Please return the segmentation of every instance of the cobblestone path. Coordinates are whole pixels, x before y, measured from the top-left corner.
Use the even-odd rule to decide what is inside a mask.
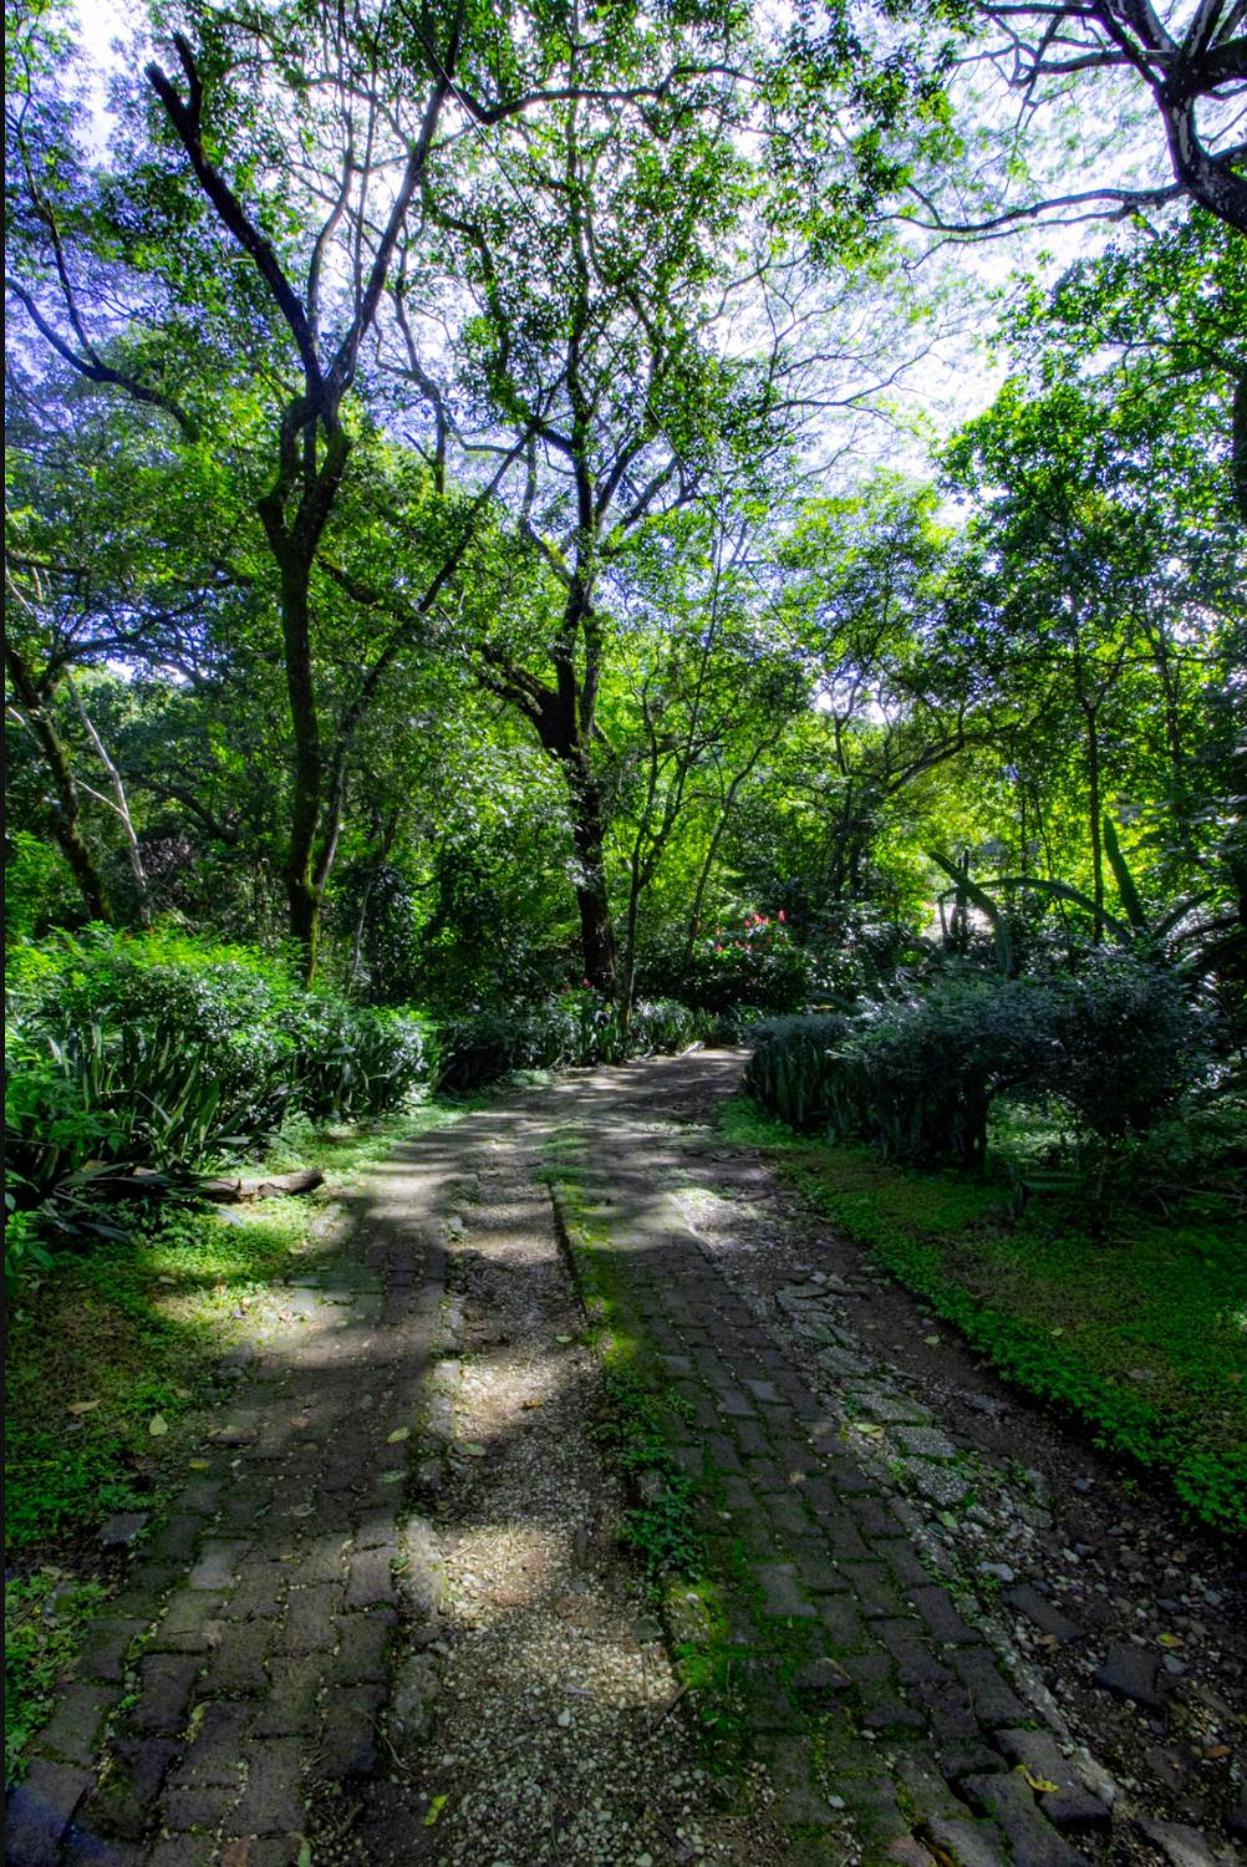
[[[224,1417],[167,1520],[132,1565],[127,1584],[94,1629],[74,1682],[34,1747],[34,1762],[7,1809],[6,1855],[14,1867],[65,1861],[183,1867],[232,1858],[253,1867],[298,1860],[309,1758],[322,1781],[368,1776],[377,1770],[378,1723],[387,1692],[387,1648],[397,1615],[404,1442],[420,1410],[443,1297],[445,1256],[439,1233],[427,1217],[453,1164],[438,1134],[402,1150],[370,1179],[357,1260],[331,1281],[315,1273],[284,1293],[270,1338],[239,1372],[239,1401]]]
[[[428,1860],[510,1867],[599,1862],[658,1867],[696,1860],[958,1867],[1076,1867],[1081,1862],[1207,1867],[1236,1857],[1188,1828],[1137,1820],[1019,1654],[958,1595],[886,1466],[856,1447],[845,1414],[729,1279],[690,1223],[683,1189],[733,1181],[732,1151],[677,1120],[736,1087],[740,1058],[705,1052],[685,1059],[571,1076],[400,1148],[355,1203],[354,1258],[290,1291],[202,1462],[105,1617],[9,1808],[8,1857],[17,1867],[138,1867]],[[651,1357],[673,1455],[691,1480],[712,1589],[667,1595],[668,1638],[690,1678],[705,1657],[744,1711],[745,1801],[721,1819],[687,1767],[694,1739],[665,1653],[634,1663],[628,1585],[594,1552],[586,1485],[599,1483],[580,1410],[593,1393],[592,1358],[566,1326],[574,1305],[537,1172],[554,1158],[565,1163],[555,1195],[568,1242],[608,1260],[614,1297]],[[621,1683],[594,1706],[554,1715],[576,1653],[558,1631],[571,1589],[596,1600],[597,1637]],[[934,1478],[949,1449],[926,1415],[864,1388],[849,1357],[832,1386]],[[495,1614],[479,1537],[492,1497],[524,1558],[494,1576]],[[488,1367],[481,1346],[518,1337],[519,1371]],[[448,1549],[472,1608],[445,1602]],[[513,1379],[510,1418],[489,1414],[501,1382]],[[625,1821],[612,1800],[623,1776],[631,1799]],[[412,1664],[429,1689],[412,1710]],[[456,1444],[457,1416],[482,1438]],[[534,1691],[518,1673],[549,1667]],[[553,1506],[565,1481],[573,1517]],[[522,1634],[532,1661],[507,1655]]]

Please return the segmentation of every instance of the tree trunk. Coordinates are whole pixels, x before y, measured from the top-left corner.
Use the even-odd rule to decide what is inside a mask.
[[[301,949],[305,983],[312,983],[317,963],[323,889],[317,885],[313,864],[321,801],[322,759],[310,638],[310,559],[295,547],[287,549],[281,568],[281,598],[285,669],[294,743],[294,764],[289,835],[284,874],[291,934]]]
[[[112,917],[105,887],[94,858],[81,835],[81,809],[78,788],[67,753],[50,712],[49,696],[42,693],[18,651],[6,642],[5,657],[15,693],[26,724],[44,756],[56,793],[57,803],[52,830],[79,887],[90,919],[108,922]]]
[[[584,977],[594,989],[612,997],[616,988],[616,956],[605,871],[605,829],[603,799],[597,781],[577,762],[568,766],[574,842],[578,866],[576,893],[580,922]]]
[[[1103,835],[1101,809],[1101,759],[1097,717],[1094,710],[1086,710],[1088,753],[1089,807],[1093,869],[1093,897],[1095,910],[1092,940],[1098,945],[1102,942],[1104,933],[1104,880]]]

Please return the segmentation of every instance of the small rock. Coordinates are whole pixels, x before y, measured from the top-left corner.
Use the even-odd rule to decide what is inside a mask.
[[[978,1564],[980,1572],[996,1579],[1005,1584],[1011,1584],[1016,1580],[1015,1571],[1008,1563],[984,1561]]]
[[[557,1723],[562,1728],[569,1728],[572,1722],[572,1714],[570,1710],[565,1708],[558,1714]]]
[[[135,1543],[149,1521],[149,1512],[125,1512],[116,1514],[107,1519],[98,1532],[98,1540],[105,1549],[129,1548]]]
[[[1110,1647],[1103,1663],[1094,1676],[1095,1684],[1150,1711],[1162,1711],[1165,1703],[1157,1688],[1157,1661],[1153,1655],[1127,1642],[1116,1642]]]

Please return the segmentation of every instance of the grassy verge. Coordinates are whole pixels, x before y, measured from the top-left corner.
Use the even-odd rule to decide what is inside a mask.
[[[84,1625],[118,1574],[97,1540],[99,1525],[114,1512],[143,1511],[157,1518],[167,1498],[193,1468],[206,1409],[220,1393],[215,1380],[220,1358],[245,1331],[248,1306],[273,1285],[326,1263],[340,1247],[317,1244],[312,1229],[322,1206],[304,1199],[276,1199],[227,1209],[188,1205],[129,1210],[125,1241],[98,1241],[80,1254],[60,1252],[49,1272],[26,1280],[9,1312],[6,1413],[6,1775],[71,1664]],[[453,1118],[454,1110],[432,1101],[415,1112],[361,1129],[293,1134],[274,1149],[261,1172],[318,1165],[336,1188],[386,1154],[403,1135]]]
[[[800,1139],[740,1098],[726,1106],[721,1122],[729,1140],[767,1147],[817,1210],[858,1241],[1014,1384],[1089,1427],[1095,1443],[1166,1479],[1190,1514],[1212,1528],[1234,1534],[1247,1532],[1247,1256],[1233,1215],[1190,1207],[1163,1220],[1139,1213],[1112,1242],[1093,1240],[1079,1224],[1076,1208],[1034,1204],[1018,1219],[1004,1215],[1002,1182],[955,1173],[922,1173],[885,1162],[869,1148]]]

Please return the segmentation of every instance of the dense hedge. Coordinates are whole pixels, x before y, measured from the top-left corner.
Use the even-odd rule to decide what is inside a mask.
[[[1048,1097],[1063,1105],[1078,1128],[1107,1142],[1143,1131],[1165,1115],[1205,1068],[1199,1020],[1166,970],[1117,953],[1091,959],[1079,976],[1010,980],[983,975],[946,979],[918,992],[865,1007],[855,1014],[775,1019],[758,1026],[745,1086],[759,1104],[797,1129],[874,1142],[892,1159],[928,1164],[979,1164],[984,1155],[990,1106],[1001,1094]]]

